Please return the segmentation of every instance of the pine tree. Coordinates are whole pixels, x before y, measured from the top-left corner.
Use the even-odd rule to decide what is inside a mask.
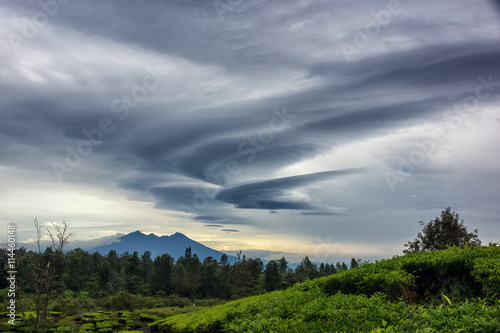
[[[165,253],[156,257],[153,262],[153,271],[152,273],[153,277],[152,282],[153,286],[153,290],[156,292],[161,291],[168,295],[171,291],[172,287],[172,281],[174,266],[174,260],[169,254]]]
[[[281,277],[279,269],[279,263],[275,260],[270,260],[267,264],[265,269],[264,272],[264,278],[265,290],[269,292],[277,289],[281,281]]]

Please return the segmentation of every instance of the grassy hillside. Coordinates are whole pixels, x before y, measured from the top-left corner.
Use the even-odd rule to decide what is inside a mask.
[[[170,317],[152,324],[153,331],[162,332],[390,332],[500,332],[500,248],[496,244],[485,247],[450,248],[446,250],[407,255],[373,263],[366,263],[355,269],[342,271],[334,275],[304,282],[286,290],[251,297],[231,302],[203,311]]]

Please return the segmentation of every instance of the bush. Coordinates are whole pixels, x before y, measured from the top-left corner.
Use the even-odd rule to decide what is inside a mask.
[[[474,268],[472,274],[477,281],[481,283],[483,293],[487,296],[500,295],[500,257],[493,258],[489,257],[479,258],[474,261]]]
[[[149,314],[139,314],[139,315],[141,321],[152,322],[156,321],[161,319],[161,318],[155,315]]]
[[[65,291],[55,300],[50,303],[49,308],[54,311],[62,312],[68,315],[74,315],[78,313],[87,312],[92,312],[97,310],[99,306],[97,300],[89,297],[88,293],[84,292],[77,295],[70,291]]]
[[[182,307],[187,306],[191,304],[191,301],[188,299],[183,297],[179,297],[179,296],[175,294],[172,294],[170,295],[164,299],[164,302],[165,306],[172,307],[176,306],[178,307]]]
[[[414,286],[414,277],[403,270],[392,270],[384,269],[374,270],[366,269],[373,266],[365,266],[365,269],[357,269],[346,271],[345,270],[326,278],[323,288],[324,292],[331,295],[340,292],[346,294],[362,294],[370,296],[376,293],[383,293],[391,300],[396,300],[404,296],[404,291]]]
[[[106,305],[108,309],[113,310],[125,310],[132,311],[133,309],[141,307],[141,302],[139,298],[135,295],[127,291],[120,291],[115,295],[110,297]]]
[[[314,332],[340,331],[348,332],[500,332],[500,300],[494,298],[479,300],[473,297],[484,295],[494,295],[500,289],[500,249],[497,245],[488,247],[469,246],[464,248],[453,247],[443,250],[413,254],[362,265],[356,268],[329,276],[303,282],[285,290],[242,299],[204,310],[170,317],[150,325],[160,332]],[[413,302],[417,299],[427,300],[426,305],[413,305],[402,302],[397,299]],[[443,298],[443,291],[451,292],[454,296]],[[428,304],[433,300],[437,305]]]

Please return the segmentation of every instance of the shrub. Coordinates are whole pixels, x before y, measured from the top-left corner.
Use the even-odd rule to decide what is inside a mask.
[[[161,319],[161,318],[155,315],[149,314],[139,314],[141,321],[151,322],[156,321]]]
[[[500,257],[493,258],[489,257],[479,258],[474,261],[474,268],[472,274],[477,281],[481,283],[483,293],[487,296],[500,295]]]
[[[348,271],[342,271],[326,278],[323,287],[323,291],[331,295],[340,292],[346,294],[364,294],[370,296],[376,293],[383,293],[391,300],[396,300],[402,297],[406,289],[411,288],[414,284],[414,277],[403,270],[394,270],[382,269],[371,271],[367,269],[357,269]]]
[[[494,298],[479,300],[473,297],[483,295],[495,295],[500,287],[500,249],[497,245],[488,247],[469,246],[462,248],[452,247],[448,249],[396,257],[361,266],[329,276],[303,282],[285,290],[242,299],[197,312],[173,316],[149,325],[159,332],[323,332],[473,332],[500,332],[500,300]],[[396,300],[412,301],[418,298],[422,301],[435,301],[436,305],[429,304],[416,306]],[[443,298],[443,291],[451,292],[454,296]]]

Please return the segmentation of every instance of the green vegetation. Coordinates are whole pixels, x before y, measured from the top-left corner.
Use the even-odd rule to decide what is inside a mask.
[[[421,220],[419,225],[423,226],[422,231],[418,233],[417,237],[413,242],[409,242],[403,246],[409,247],[402,252],[407,253],[446,249],[451,246],[463,247],[467,245],[481,245],[477,232],[478,232],[477,228],[473,233],[469,233],[462,220],[459,219],[459,215],[449,207],[442,211],[440,217],[437,217],[426,224]]]
[[[225,254],[218,260],[208,257],[202,261],[187,248],[184,255],[176,261],[166,253],[153,259],[147,250],[141,257],[137,252],[118,255],[114,250],[105,255],[77,249],[64,253],[62,249],[68,240],[67,225],[55,226],[55,233],[49,232],[53,245],[42,252],[27,251],[23,248],[16,250],[16,300],[18,307],[15,326],[8,323],[5,312],[0,318],[0,331],[13,332],[238,332],[500,332],[500,248],[496,243],[482,248],[476,232],[470,234],[455,213],[449,207],[437,218],[429,222],[415,240],[407,244],[405,255],[370,263],[352,259],[349,267],[344,263],[316,265],[306,256],[295,270],[289,268],[285,258],[270,261],[265,265],[259,258],[247,258],[240,252],[236,264],[230,264]],[[0,306],[5,309],[9,301],[6,274],[0,277]],[[8,251],[0,248],[0,265],[6,270]],[[35,218],[38,239],[41,231]]]
[[[190,312],[223,303],[230,299],[240,298],[290,286],[298,281],[334,273],[336,269],[333,264],[322,264],[319,268],[306,257],[296,270],[289,269],[285,258],[272,262],[266,268],[260,259],[241,257],[232,266],[224,254],[219,261],[209,257],[200,262],[199,258],[187,248],[184,255],[176,261],[168,254],[163,254],[153,259],[147,250],[141,257],[137,252],[119,255],[113,250],[104,256],[98,253],[92,253],[79,249],[63,252],[63,248],[68,242],[67,224],[63,223],[62,227],[54,224],[55,232],[49,232],[53,245],[44,251],[31,252],[23,248],[15,250],[18,288],[16,294],[18,316],[15,327],[3,325],[7,317],[0,318],[0,323],[5,331],[38,332],[60,331],[65,332],[114,332],[120,329],[132,330],[137,328],[137,320],[142,329],[146,329],[148,323],[176,314]],[[5,309],[9,301],[7,277],[4,273],[0,280],[0,306]],[[8,253],[7,249],[0,249],[0,266],[7,272]],[[135,317],[130,314],[139,309],[155,310]],[[121,312],[110,318],[98,311]],[[35,218],[37,237],[42,233]],[[273,272],[269,269],[274,263],[277,268]],[[272,279],[272,284],[267,283],[265,276]]]
[[[58,301],[55,310],[74,314],[83,311],[92,311],[102,308],[109,310],[128,310],[140,308],[162,307],[166,297],[170,303],[172,297],[178,301],[177,307],[192,305],[192,299],[235,299],[285,288],[298,282],[332,274],[348,266],[344,263],[316,265],[307,257],[294,269],[288,268],[288,263],[284,257],[279,260],[272,260],[265,265],[260,259],[242,257],[234,264],[229,263],[226,255],[222,256],[219,261],[211,257],[205,258],[201,263],[196,254],[191,254],[191,248],[186,248],[186,254],[175,261],[169,254],[162,254],[153,259],[147,250],[141,257],[137,252],[118,255],[113,249],[106,255],[86,251],[79,248],[63,253],[59,250],[56,258],[51,248],[42,253],[34,252],[21,248],[16,250],[17,272],[16,278],[19,283],[21,296],[35,302],[38,294],[44,300],[43,307],[48,311],[54,300]],[[38,274],[38,267],[47,267],[48,262],[51,268],[51,280],[50,297],[45,297],[44,291],[34,281],[44,281],[44,274]],[[0,302],[5,302],[7,292],[2,292],[8,285],[5,275],[0,281]],[[5,268],[9,259],[6,249],[0,249],[0,265]],[[26,311],[35,310],[35,303],[26,302]]]
[[[153,323],[151,327],[160,332],[379,332],[500,332],[500,300],[495,292],[500,287],[499,272],[500,247],[492,243],[489,247],[470,246],[450,248],[443,250],[410,254],[376,262],[362,264],[357,268],[298,284],[288,289],[242,299],[202,311],[170,317]]]
[[[179,314],[209,309],[206,307],[187,307],[183,308],[175,307],[160,308],[147,310],[136,310],[131,312],[125,311],[105,311],[89,312],[73,315],[60,314],[54,316],[50,311],[45,332],[65,332],[80,333],[109,332],[139,332],[150,331],[148,324],[155,321]],[[16,317],[16,325],[11,325],[3,318],[7,318],[4,313],[0,313],[3,316],[0,319],[0,332],[33,332],[33,328],[26,325],[21,316]],[[28,312],[26,317],[35,318],[36,314],[33,312]]]

